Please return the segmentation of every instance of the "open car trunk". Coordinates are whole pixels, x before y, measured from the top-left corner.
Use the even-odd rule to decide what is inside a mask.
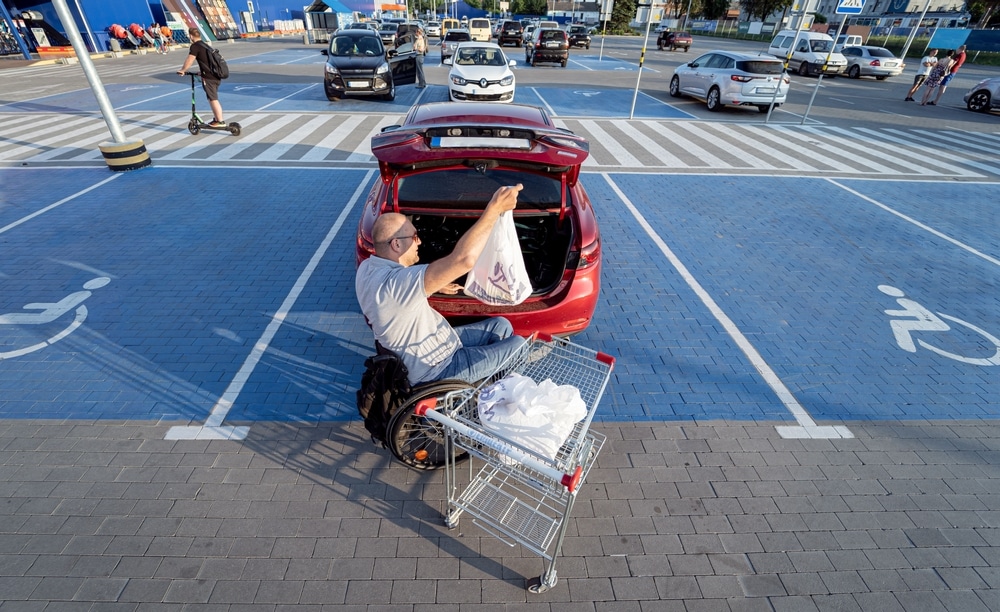
[[[563,276],[570,256],[573,228],[569,218],[560,219],[559,213],[536,212],[521,214],[515,211],[515,225],[525,264],[533,291],[532,296],[546,295],[554,290]],[[458,240],[478,218],[478,213],[472,216],[406,212],[420,236],[420,263],[425,264],[436,260],[450,253]],[[455,282],[465,284],[465,276]]]
[[[546,295],[554,291],[561,281],[568,265],[575,267],[579,253],[574,251],[574,223],[567,200],[571,197],[562,172],[548,172],[525,168],[496,168],[496,163],[467,161],[465,165],[398,177],[393,186],[394,209],[409,216],[420,237],[420,263],[430,263],[450,253],[459,239],[479,217],[495,191],[502,185],[523,184],[514,213],[515,226],[534,296]],[[456,282],[464,283],[464,277]]]

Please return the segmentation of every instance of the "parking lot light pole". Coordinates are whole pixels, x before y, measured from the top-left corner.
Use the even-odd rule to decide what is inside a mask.
[[[642,50],[641,51],[637,77],[636,84],[631,107],[629,119],[631,120],[634,116],[634,111],[636,103],[642,71],[644,59],[648,42],[651,20],[651,15],[652,1],[650,0],[647,2],[639,2],[638,7],[648,7],[646,14],[646,18],[647,22]]]
[[[921,26],[931,3],[931,0],[927,0],[925,4],[922,12],[915,27],[911,29],[903,48],[900,57],[901,61],[905,64],[905,58],[915,37],[917,31]]]
[[[142,140],[130,141],[126,138],[103,84],[95,68],[89,53],[65,0],[52,0],[53,5],[93,91],[104,119],[115,142],[102,143],[98,145],[111,171],[120,171],[137,169],[150,165],[151,160]]]

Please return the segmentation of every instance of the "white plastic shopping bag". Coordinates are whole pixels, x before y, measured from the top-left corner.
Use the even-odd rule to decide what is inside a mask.
[[[557,385],[549,378],[537,384],[529,377],[511,373],[499,381],[482,389],[479,395],[477,405],[481,424],[486,429],[504,438],[550,459],[555,459],[558,451],[572,432],[574,425],[586,416],[587,409],[578,389],[570,385]]]
[[[532,291],[515,229],[512,210],[500,215],[485,246],[472,270],[468,274],[463,293],[484,303],[492,305],[517,305],[529,297]]]

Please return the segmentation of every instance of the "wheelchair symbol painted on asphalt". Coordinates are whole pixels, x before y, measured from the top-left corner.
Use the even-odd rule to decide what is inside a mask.
[[[600,95],[601,91],[587,90],[579,90],[573,92],[574,94],[581,95],[585,97],[591,97],[595,96]]]
[[[57,333],[43,341],[17,350],[0,352],[0,360],[21,356],[34,352],[51,345],[66,337],[83,324],[88,314],[88,310],[82,303],[91,296],[93,290],[106,286],[112,280],[107,277],[97,277],[82,285],[84,290],[72,293],[57,302],[50,302],[30,303],[24,306],[23,310],[37,312],[14,312],[0,315],[0,325],[23,326],[50,324],[75,309],[75,316],[67,326]]]
[[[905,317],[892,319],[890,323],[897,345],[905,351],[913,353],[917,351],[917,345],[945,357],[968,364],[985,366],[1000,365],[1000,339],[971,323],[943,313],[935,313],[913,300],[906,298],[904,292],[897,288],[881,284],[877,289],[886,295],[897,298],[897,303],[903,308],[899,310],[885,310],[884,312],[891,317]],[[993,356],[986,358],[967,357],[949,352],[934,346],[921,339],[914,340],[911,334],[915,332],[945,332],[952,329],[946,321],[965,327],[979,334],[993,344],[996,350]]]

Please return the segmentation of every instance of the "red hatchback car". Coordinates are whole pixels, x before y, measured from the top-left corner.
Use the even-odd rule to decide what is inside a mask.
[[[534,293],[518,306],[504,307],[486,305],[468,296],[436,294],[429,299],[432,306],[457,325],[499,314],[509,319],[517,334],[526,335],[536,331],[565,336],[582,331],[590,324],[599,297],[601,266],[600,234],[593,207],[579,179],[581,166],[590,153],[587,140],[557,126],[542,108],[515,104],[468,103],[459,105],[446,102],[413,106],[402,125],[388,127],[372,139],[372,150],[378,161],[381,178],[370,191],[358,226],[356,259],[358,264],[374,253],[370,229],[382,212],[398,212],[408,215],[420,236],[419,261],[426,264],[450,253],[460,236],[472,225],[499,186],[523,183],[514,217],[518,237]]]

